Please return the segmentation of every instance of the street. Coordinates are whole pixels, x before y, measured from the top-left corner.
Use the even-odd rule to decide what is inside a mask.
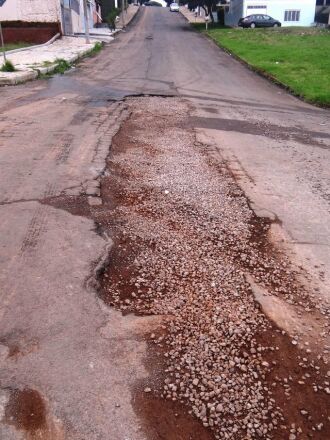
[[[307,104],[251,71],[190,27],[183,17],[164,8],[141,8],[129,26],[97,55],[83,60],[67,74],[0,89],[0,438],[6,440],[27,439],[84,440],[323,439],[330,438],[329,402],[330,392],[329,350],[330,252],[330,111]]]

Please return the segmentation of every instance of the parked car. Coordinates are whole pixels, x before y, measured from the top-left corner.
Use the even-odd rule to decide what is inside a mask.
[[[171,3],[170,6],[170,11],[173,12],[179,12],[179,7],[178,3]]]
[[[244,18],[241,18],[238,23],[238,26],[245,27],[255,28],[258,27],[280,27],[282,23],[278,21],[267,15],[259,14],[255,14],[257,15],[250,15]]]

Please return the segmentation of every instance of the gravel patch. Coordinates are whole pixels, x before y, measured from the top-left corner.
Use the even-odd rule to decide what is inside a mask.
[[[330,435],[327,411],[329,404],[329,370],[322,353],[315,359],[308,346],[299,347],[299,334],[287,335],[266,317],[254,297],[247,275],[270,293],[305,311],[327,315],[328,310],[314,302],[297,281],[297,273],[286,256],[267,240],[271,221],[255,217],[249,203],[222,159],[212,146],[197,143],[193,129],[189,124],[190,109],[187,103],[177,98],[137,98],[126,100],[131,114],[113,140],[105,174],[101,181],[102,205],[89,206],[87,214],[94,218],[99,228],[111,236],[114,244],[101,280],[99,295],[107,304],[128,313],[163,316],[163,326],[145,336],[150,345],[165,361],[163,375],[141,385],[142,399],[162,398],[176,405],[180,403],[219,439],[267,439],[304,438],[327,439]],[[322,338],[329,336],[326,325]],[[161,415],[155,414],[155,424]]]

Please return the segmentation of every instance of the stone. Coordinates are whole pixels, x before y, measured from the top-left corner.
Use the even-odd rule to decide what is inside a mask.
[[[102,205],[102,199],[100,197],[96,197],[90,196],[88,198],[88,204],[91,206],[98,206]]]

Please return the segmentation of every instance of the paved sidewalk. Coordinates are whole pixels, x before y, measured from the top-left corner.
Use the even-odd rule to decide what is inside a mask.
[[[12,85],[37,78],[41,74],[53,72],[58,64],[58,60],[63,59],[69,63],[73,62],[92,51],[98,41],[92,40],[91,44],[86,44],[84,38],[70,37],[62,37],[51,44],[46,46],[32,47],[30,49],[10,54],[7,54],[7,58],[13,63],[17,71],[13,72],[0,72],[0,85]]]
[[[184,6],[180,6],[180,11],[183,16],[191,23],[205,23],[205,19],[203,14],[203,16],[197,16],[196,17],[195,12],[191,12],[188,8]],[[203,12],[203,10],[200,11]]]
[[[134,17],[137,13],[139,9],[139,5],[129,4],[127,10],[123,12],[123,17],[121,12],[116,22],[116,29],[113,33],[107,26],[90,29],[90,34],[92,38],[105,37],[110,37],[123,30],[123,27],[126,27]],[[83,34],[78,34],[81,35]]]
[[[17,70],[14,72],[0,72],[0,85],[13,85],[38,78],[42,74],[50,73],[55,70],[58,64],[58,60],[64,60],[71,64],[92,51],[98,42],[111,42],[113,39],[108,28],[96,28],[89,31],[93,33],[90,44],[86,44],[84,36],[72,37],[65,36],[48,45],[34,46],[26,50],[7,54],[7,58],[12,62]],[[134,5],[130,5],[124,15],[124,24],[126,27],[138,11],[139,7]],[[122,31],[122,20],[120,18],[117,32]],[[0,66],[4,62],[0,53]]]
[[[138,11],[139,9],[139,5],[136,5],[130,4],[127,9],[124,13],[124,27],[127,26],[134,17]],[[122,20],[121,13],[118,21],[117,26],[118,29],[122,29]]]

